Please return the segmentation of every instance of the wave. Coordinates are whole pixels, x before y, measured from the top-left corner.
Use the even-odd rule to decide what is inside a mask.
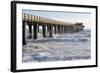
[[[56,38],[58,37],[52,38],[47,38],[43,39],[45,38],[34,40],[29,41],[31,42],[39,43],[52,42],[85,42],[90,41],[90,38],[86,37],[79,37],[73,36],[75,37],[60,37]]]
[[[74,33],[58,34],[54,35],[54,33],[52,38],[47,37],[49,38],[44,38],[41,36],[37,37],[39,38],[35,40],[33,39],[27,39],[27,43],[28,41],[27,45],[23,46],[23,60],[21,61],[26,62],[41,62],[46,61],[44,62],[51,61],[59,61],[72,60],[76,59],[74,60],[83,59],[90,59],[91,57],[90,52],[91,54],[91,48],[90,44],[91,38],[91,31],[89,30],[83,30],[85,31]]]

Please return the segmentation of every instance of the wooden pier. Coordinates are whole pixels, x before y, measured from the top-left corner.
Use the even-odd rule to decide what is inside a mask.
[[[26,25],[28,25],[29,29],[29,38],[33,38],[34,40],[37,39],[38,35],[37,34],[39,31],[39,26],[42,26],[42,33],[44,38],[46,38],[47,37],[47,33],[48,33],[48,37],[52,37],[53,37],[53,33],[56,34],[68,33],[72,33],[82,31],[84,27],[83,24],[84,23],[79,23],[71,24],[73,23],[64,22],[56,20],[50,19],[44,17],[36,16],[24,13],[23,12],[22,18],[23,32],[23,45],[27,44],[26,43],[25,34]],[[33,36],[31,35],[33,34]],[[33,30],[33,33],[32,32]]]

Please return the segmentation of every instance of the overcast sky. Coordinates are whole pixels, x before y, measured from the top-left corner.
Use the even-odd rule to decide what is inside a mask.
[[[43,11],[29,10],[23,10],[23,13],[25,13],[33,15],[40,16],[48,18],[62,21],[69,22],[74,22],[72,23],[79,22],[83,22],[85,26],[85,29],[90,29],[91,27],[91,22],[92,18],[91,20],[92,16],[91,18],[91,13],[87,13],[79,12],[81,13],[77,12],[70,12],[58,11],[60,12],[56,11]]]

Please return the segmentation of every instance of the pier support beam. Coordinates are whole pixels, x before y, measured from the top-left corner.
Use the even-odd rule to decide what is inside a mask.
[[[60,25],[60,35],[62,32],[62,25]]]
[[[68,25],[67,30],[67,32],[70,32],[70,27]]]
[[[70,34],[72,30],[71,27],[72,26],[69,26],[69,30]]]
[[[65,29],[64,31],[65,27],[63,24],[63,33],[65,33]]]
[[[60,35],[60,26],[58,24],[57,28],[58,26],[58,32]]]
[[[49,36],[49,32],[50,28],[49,30],[49,25],[47,23],[47,36]]]
[[[33,38],[36,39],[37,39],[38,27],[38,23],[34,23],[33,25],[34,31],[33,30],[34,33]]]
[[[64,25],[62,25],[62,33],[64,33]]]
[[[71,27],[69,25],[69,34],[71,31]]]
[[[51,25],[53,24],[49,25],[49,37],[53,37],[53,25]]]
[[[59,28],[60,26],[60,35],[62,32],[62,28],[60,24]]]
[[[65,26],[64,29],[65,33],[69,32],[68,31],[68,26]]]
[[[29,29],[29,38],[32,38],[32,25],[30,24],[28,25]]]
[[[43,32],[43,37],[46,38],[46,25],[44,25],[42,26]]]
[[[62,33],[64,33],[63,28],[63,24],[62,27]]]
[[[56,25],[56,32],[58,35],[58,25]]]
[[[25,33],[25,22],[23,20],[22,24],[23,22],[22,26],[22,30],[23,34],[22,36],[23,40],[22,38],[23,44],[24,45],[26,45]]]
[[[64,33],[66,33],[66,26],[64,26]]]
[[[54,33],[57,34],[57,25],[54,25]]]
[[[39,33],[39,23],[38,25],[38,29],[37,27]]]
[[[77,25],[75,28],[75,32],[77,32]]]
[[[72,34],[74,31],[74,27],[72,25]]]

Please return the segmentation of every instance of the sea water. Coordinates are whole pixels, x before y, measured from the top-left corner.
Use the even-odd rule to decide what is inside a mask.
[[[44,38],[43,39],[42,34],[38,33],[38,38],[39,39],[35,40],[32,38],[33,39],[28,39],[29,33],[28,35],[28,30],[26,33],[26,37],[27,45],[24,45],[22,51],[22,62],[40,62],[61,61],[77,60],[85,60],[83,59],[87,60],[91,58],[91,31],[89,29],[85,29],[85,30],[79,32],[73,33],[69,33],[57,34],[53,34],[53,37],[52,38],[46,37],[48,38]]]

